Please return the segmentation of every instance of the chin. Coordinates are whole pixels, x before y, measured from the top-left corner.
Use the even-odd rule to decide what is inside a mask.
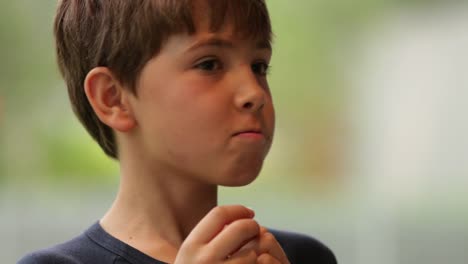
[[[219,183],[219,185],[227,187],[238,187],[245,186],[253,182],[258,176],[261,170],[262,165],[261,165],[254,167],[250,167],[247,171],[245,168],[242,170],[235,170],[229,173],[224,174],[224,178],[223,178],[222,182]]]

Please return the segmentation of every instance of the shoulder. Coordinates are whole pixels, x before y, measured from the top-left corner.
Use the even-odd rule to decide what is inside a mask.
[[[82,262],[72,252],[77,252],[80,247],[82,247],[84,237],[79,236],[67,242],[48,248],[36,251],[28,254],[19,260],[17,264],[41,264],[49,263],[72,264],[77,264]]]
[[[25,256],[18,261],[17,264],[45,264],[49,263],[72,264],[76,264],[81,263],[74,259],[73,257],[51,248],[49,249],[45,249],[30,253]]]
[[[69,264],[92,263],[113,263],[115,259],[115,255],[105,250],[90,239],[87,235],[84,233],[64,243],[56,245],[52,247],[36,251],[28,254],[19,260],[17,264],[48,264],[52,263],[57,264]]]
[[[302,234],[272,229],[268,229],[275,237],[282,247],[291,263],[291,264],[302,263],[332,264],[336,264],[337,262],[335,256],[331,250],[326,246],[315,238]]]

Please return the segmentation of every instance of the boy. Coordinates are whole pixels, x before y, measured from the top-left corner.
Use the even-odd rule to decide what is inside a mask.
[[[332,252],[314,239],[301,235],[265,229],[254,220],[254,212],[240,205],[217,206],[217,186],[243,186],[253,181],[259,173],[272,141],[274,126],[274,111],[266,76],[271,55],[271,30],[269,16],[263,0],[64,0],[59,3],[55,24],[55,33],[59,66],[66,82],[74,111],[92,136],[109,156],[119,161],[121,170],[120,187],[114,203],[102,219],[76,238],[63,244],[25,256],[19,263],[175,263],[179,264],[204,263],[337,263]]]

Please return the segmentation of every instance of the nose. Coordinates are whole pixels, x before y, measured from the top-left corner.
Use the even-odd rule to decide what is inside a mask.
[[[238,109],[243,112],[250,112],[255,113],[262,109],[266,103],[267,97],[266,91],[267,87],[262,86],[256,75],[255,75],[250,70],[248,74],[242,74],[240,84],[238,87],[235,99],[235,104]]]

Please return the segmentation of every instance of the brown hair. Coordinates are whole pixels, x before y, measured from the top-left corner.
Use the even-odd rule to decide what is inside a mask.
[[[179,33],[195,33],[197,29],[193,14],[196,2],[203,1],[209,8],[207,15],[210,19],[210,28],[214,33],[221,28],[226,17],[233,21],[236,31],[243,34],[247,37],[260,37],[270,43],[271,39],[271,27],[268,12],[265,5],[264,0],[60,0],[58,6],[54,26],[54,31],[58,64],[67,86],[69,95],[73,110],[80,121],[109,157],[117,158],[118,151],[112,129],[100,121],[94,112],[84,92],[83,83],[88,72],[92,69],[99,66],[108,67],[120,82],[127,85],[136,95],[135,84],[142,69],[147,62],[158,53],[164,43],[171,35]]]

